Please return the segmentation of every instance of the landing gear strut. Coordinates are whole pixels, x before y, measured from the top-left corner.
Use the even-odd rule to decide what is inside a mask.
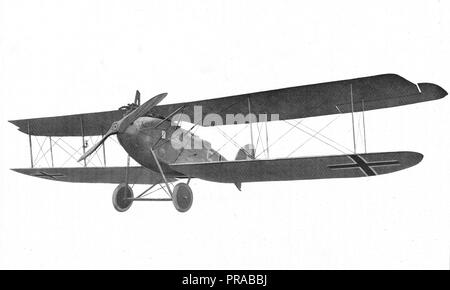
[[[193,194],[191,189],[189,185],[183,182],[176,184],[171,193],[171,198],[147,198],[145,197],[152,188],[159,184],[155,184],[151,186],[141,194],[134,198],[134,196],[132,188],[124,183],[118,185],[113,193],[112,199],[113,205],[116,210],[120,212],[124,212],[128,210],[131,206],[134,201],[172,201],[173,204],[176,210],[180,212],[184,212],[188,211],[191,207],[193,202]],[[165,190],[162,186],[161,188]]]

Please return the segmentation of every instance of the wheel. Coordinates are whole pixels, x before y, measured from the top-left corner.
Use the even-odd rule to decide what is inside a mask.
[[[191,188],[185,183],[179,183],[174,187],[173,192],[173,196],[172,200],[175,207],[179,212],[184,212],[188,211],[191,207],[193,202],[193,196]]]
[[[113,205],[116,210],[120,212],[124,212],[130,208],[133,202],[133,200],[128,198],[134,198],[133,192],[130,186],[127,185],[123,183],[117,186],[113,193],[112,199]]]

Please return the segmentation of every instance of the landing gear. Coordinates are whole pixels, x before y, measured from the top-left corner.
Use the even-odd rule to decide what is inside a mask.
[[[193,194],[191,189],[189,185],[185,183],[180,183],[176,184],[174,188],[170,192],[171,198],[146,198],[150,190],[159,185],[160,184],[155,184],[151,186],[146,190],[135,198],[134,196],[132,188],[124,183],[117,186],[113,193],[112,199],[114,208],[120,212],[125,212],[130,208],[134,201],[172,201],[173,204],[176,210],[180,212],[184,212],[188,211],[191,207],[193,202]],[[164,190],[169,193],[164,187],[160,188]]]
[[[188,211],[191,207],[193,202],[193,196],[192,191],[188,184],[184,183],[179,183],[174,187],[172,195],[172,201],[176,209],[180,212],[184,212]]]
[[[122,183],[117,186],[113,193],[112,200],[114,208],[118,211],[121,212],[127,211],[131,206],[133,202],[134,196],[131,187],[124,183]]]
[[[179,183],[174,186],[172,190],[157,158],[152,148],[151,151],[165,184],[165,188],[159,183],[155,183],[135,198],[132,190],[130,186],[128,186],[128,177],[129,157],[128,155],[126,178],[127,183],[123,183],[117,186],[112,197],[114,207],[117,211],[122,212],[127,211],[131,206],[134,201],[171,201],[178,212],[186,212],[191,208],[193,201],[193,196],[192,191],[189,185],[190,177],[187,183]],[[160,186],[167,194],[170,198],[147,198],[145,197],[156,191],[149,191],[156,186]]]

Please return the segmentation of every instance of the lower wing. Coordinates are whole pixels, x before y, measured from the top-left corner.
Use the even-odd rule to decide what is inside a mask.
[[[118,184],[126,181],[126,167],[91,167],[61,168],[51,167],[53,168],[31,168],[11,169],[17,172],[28,175],[57,181],[75,182],[82,183],[113,183]],[[164,182],[160,174],[143,167],[128,167],[128,183],[133,184],[155,184]],[[176,181],[176,178],[167,177],[168,182]]]
[[[337,178],[359,177],[379,175],[393,172],[405,169],[418,164],[423,158],[422,154],[414,152],[385,152],[381,153],[374,153],[347,155],[341,155],[314,157],[307,157],[280,159],[262,160],[247,160],[201,163],[179,163],[170,165],[173,169],[190,177],[194,177],[216,182],[232,183],[241,182],[274,181]]]

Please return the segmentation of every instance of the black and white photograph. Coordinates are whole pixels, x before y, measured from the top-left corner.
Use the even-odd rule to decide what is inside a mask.
[[[179,270],[172,285],[214,287],[250,286],[260,288],[275,286],[270,270],[450,270],[450,97],[450,3],[443,1],[232,1],[130,0],[55,1],[0,0],[0,85],[1,109],[0,270]],[[216,275],[200,276],[199,271],[223,271]]]

